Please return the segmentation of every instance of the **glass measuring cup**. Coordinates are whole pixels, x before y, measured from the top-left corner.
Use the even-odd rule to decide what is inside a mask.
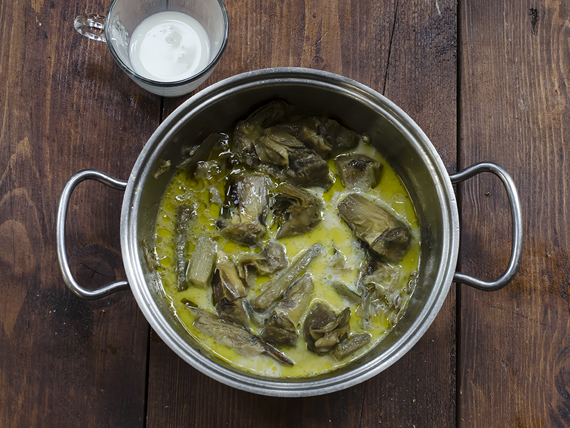
[[[84,14],[77,17],[74,24],[76,30],[81,34],[91,39],[106,42],[114,60],[129,77],[140,86],[151,93],[167,97],[174,97],[186,94],[194,90],[206,80],[212,72],[219,61],[226,47],[228,38],[228,20],[225,7],[221,0],[113,0],[105,16],[94,14]],[[134,70],[129,53],[129,46],[133,33],[139,24],[147,18],[160,12],[180,12],[186,14],[198,21],[204,29],[209,39],[210,45],[209,61],[205,68],[190,77],[175,81],[167,81],[155,80],[141,75]]]

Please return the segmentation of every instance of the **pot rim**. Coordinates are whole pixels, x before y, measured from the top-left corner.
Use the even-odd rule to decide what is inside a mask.
[[[150,325],[166,344],[185,361],[206,375],[224,384],[249,392],[271,396],[294,397],[318,395],[338,391],[360,383],[374,376],[389,367],[410,350],[425,333],[437,315],[449,291],[455,270],[459,248],[459,219],[455,195],[450,178],[440,157],[424,132],[404,111],[381,94],[364,85],[343,76],[319,70],[290,67],[284,67],[251,71],[224,79],[197,93],[182,104],[159,126],[146,143],[131,172],[125,192],[121,214],[121,247],[126,274],[137,303]],[[419,154],[430,169],[435,181],[442,185],[437,188],[443,219],[442,266],[446,268],[438,271],[433,290],[418,316],[407,330],[381,356],[360,366],[333,376],[317,379],[294,379],[286,382],[280,379],[263,378],[221,366],[189,345],[170,325],[161,313],[146,282],[141,266],[138,245],[137,218],[143,184],[150,175],[150,169],[161,150],[180,127],[198,112],[230,92],[243,90],[249,86],[279,82],[316,84],[342,91],[365,102],[379,112],[411,140],[421,140],[423,150]]]

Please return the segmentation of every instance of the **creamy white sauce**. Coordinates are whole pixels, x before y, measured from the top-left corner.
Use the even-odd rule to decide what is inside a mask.
[[[132,34],[129,46],[129,55],[132,66],[136,73],[151,80],[166,82],[179,81],[190,77],[198,73],[208,65],[210,58],[210,41],[205,30],[197,20],[190,16],[181,12],[165,11],[150,16],[141,22]]]

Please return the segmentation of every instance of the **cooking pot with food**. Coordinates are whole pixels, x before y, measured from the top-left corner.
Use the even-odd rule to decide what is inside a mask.
[[[521,256],[522,232],[521,210],[514,184],[503,168],[491,163],[482,163],[450,176],[434,148],[422,130],[399,108],[380,94],[352,80],[327,72],[295,68],[277,68],[248,72],[219,82],[190,98],[170,115],[153,134],[138,157],[128,181],[118,180],[98,171],[90,170],[79,172],[70,179],[61,195],[57,224],[57,242],[58,258],[65,282],[77,296],[88,299],[97,299],[119,290],[131,289],[141,310],[154,330],[174,352],[198,370],[223,383],[246,391],[273,396],[309,396],[337,391],[359,383],[381,372],[410,350],[432,323],[443,303],[453,280],[487,291],[499,290],[513,278]],[[295,114],[334,118],[369,141],[398,175],[412,202],[418,224],[419,262],[414,278],[415,288],[407,303],[407,308],[387,335],[370,349],[345,365],[323,374],[295,377],[273,377],[242,370],[214,353],[206,352],[172,309],[171,301],[166,298],[161,279],[149,261],[148,243],[154,240],[156,221],[164,194],[178,170],[168,166],[170,161],[180,159],[188,149],[197,156],[207,156],[210,146],[200,143],[213,133],[227,130],[271,100],[280,100],[295,107]],[[125,192],[121,214],[121,246],[127,281],[118,281],[95,291],[80,286],[73,277],[67,260],[64,231],[68,202],[75,186],[85,179],[93,179]],[[496,281],[488,282],[456,272],[460,233],[457,205],[452,185],[482,172],[490,172],[500,177],[508,194],[512,216],[512,254],[505,273]],[[359,195],[349,195],[342,203],[367,205]]]

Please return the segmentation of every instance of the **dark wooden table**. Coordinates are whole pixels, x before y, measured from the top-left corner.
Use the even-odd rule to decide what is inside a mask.
[[[182,361],[153,333],[128,290],[97,301],[81,301],[65,287],[58,267],[55,248],[55,222],[58,197],[66,181],[79,170],[93,167],[125,180],[151,132],[186,98],[164,99],[147,93],[130,81],[113,61],[105,45],[82,37],[72,29],[76,14],[105,11],[111,1],[18,0],[0,3],[0,427],[415,427],[570,427],[570,344],[569,335],[570,239],[568,206],[570,122],[570,2],[563,0],[518,1],[454,0],[226,0],[231,29],[230,43],[216,70],[204,86],[245,71],[278,66],[312,67],[342,74],[383,93],[410,114],[432,140],[450,174],[480,161],[494,161],[510,171],[518,187],[524,214],[524,256],[514,281],[500,292],[484,293],[460,284],[453,285],[445,303],[432,326],[416,346],[396,364],[367,382],[335,394],[303,399],[268,398],[234,390],[213,381]],[[91,182],[80,185],[72,197],[67,228],[69,255],[75,275],[86,287],[96,287],[123,276],[118,226],[122,194]],[[462,228],[459,270],[489,279],[499,276],[507,265],[511,242],[511,221],[505,192],[497,179],[483,174],[457,188]]]

